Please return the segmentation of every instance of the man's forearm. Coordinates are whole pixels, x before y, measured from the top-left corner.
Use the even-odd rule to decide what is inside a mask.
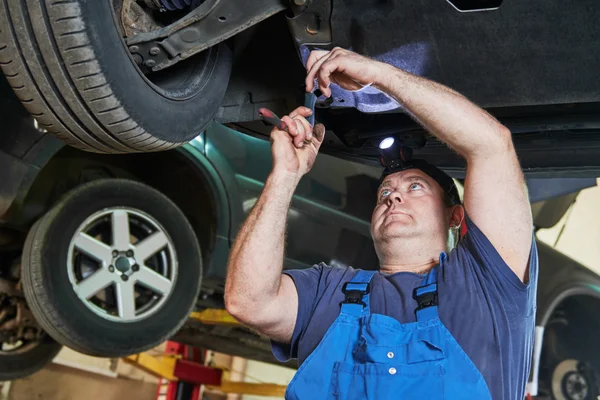
[[[468,160],[471,156],[497,152],[510,143],[510,132],[492,116],[460,94],[445,86],[388,65],[388,72],[382,76],[381,81],[374,83],[378,88],[392,96],[421,124],[431,133],[447,144]]]
[[[236,239],[229,258],[225,292],[225,298],[228,308],[253,307],[269,302],[277,295],[280,286],[284,255],[286,222],[290,203],[298,182],[296,177],[291,174],[274,172],[270,175],[265,184],[263,191],[239,232]]]

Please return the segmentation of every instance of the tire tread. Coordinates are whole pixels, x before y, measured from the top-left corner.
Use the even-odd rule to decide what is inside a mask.
[[[109,81],[96,61],[96,56],[88,37],[89,33],[77,1],[69,0],[54,1],[46,0],[0,0],[0,36],[0,65],[11,86],[28,111],[42,124],[55,126],[55,134],[70,145],[83,150],[104,153],[128,153],[142,151],[158,151],[181,144],[164,141],[156,138],[135,123],[111,90]],[[151,147],[138,147],[138,136],[155,139]],[[103,113],[108,107],[97,100],[99,96],[115,104],[110,112]],[[131,126],[123,126],[127,120],[131,121]],[[102,94],[90,92],[96,89],[101,90]],[[24,26],[16,31],[12,26]]]

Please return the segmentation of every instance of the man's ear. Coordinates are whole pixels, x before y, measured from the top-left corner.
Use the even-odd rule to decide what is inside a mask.
[[[462,205],[454,205],[452,207],[449,225],[450,228],[458,228],[462,225],[464,218],[464,209]]]

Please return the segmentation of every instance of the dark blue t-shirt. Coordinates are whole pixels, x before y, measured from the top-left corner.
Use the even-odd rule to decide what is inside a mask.
[[[484,377],[493,399],[519,400],[524,398],[524,392],[530,369],[534,333],[538,268],[537,248],[533,239],[529,263],[528,283],[524,284],[507,265],[483,233],[467,218],[467,233],[445,261],[438,277],[439,315],[441,320]],[[281,361],[297,358],[300,365],[317,346],[338,314],[343,300],[342,285],[351,280],[358,270],[350,267],[346,268],[332,267],[322,263],[307,269],[283,271],[294,280],[299,296],[298,314],[291,344],[272,343],[274,355]],[[377,272],[371,282],[371,312],[390,316],[403,323],[414,322],[416,303],[412,296],[413,289],[421,284],[424,275],[406,272],[387,275]]]

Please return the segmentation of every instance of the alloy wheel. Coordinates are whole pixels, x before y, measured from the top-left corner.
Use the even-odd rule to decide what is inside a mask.
[[[78,298],[94,313],[106,319],[119,322],[131,322],[146,318],[158,311],[172,292],[177,275],[178,265],[173,243],[164,228],[151,216],[139,210],[123,207],[112,207],[95,213],[87,218],[78,228],[70,241],[68,252],[67,264],[69,279]]]

